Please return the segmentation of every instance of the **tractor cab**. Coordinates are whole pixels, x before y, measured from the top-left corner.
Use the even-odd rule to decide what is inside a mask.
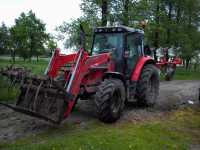
[[[100,27],[95,29],[91,53],[93,55],[95,55],[103,53],[108,53],[108,52],[112,53],[112,57],[115,65],[115,71],[118,72],[125,74],[130,74],[136,63],[138,58],[143,55],[144,55],[143,49],[143,45],[144,33],[142,30],[135,29],[124,26],[120,26],[116,27]]]

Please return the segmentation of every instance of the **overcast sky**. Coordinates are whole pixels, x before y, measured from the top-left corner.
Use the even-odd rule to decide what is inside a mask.
[[[0,0],[0,23],[3,22],[8,26],[12,26],[15,22],[15,18],[18,18],[22,12],[26,13],[31,10],[35,13],[37,17],[41,19],[44,23],[46,23],[47,32],[54,34],[55,34],[54,30],[56,26],[57,26],[61,25],[63,21],[70,22],[71,19],[75,19],[81,16],[82,13],[79,6],[81,2],[81,0]],[[58,43],[58,47],[62,50],[64,50],[64,48],[63,44],[60,40]]]
[[[52,32],[55,28],[57,26],[61,25],[63,21],[67,21],[68,22],[72,18],[74,19],[80,17],[82,12],[79,7],[81,0],[0,0],[0,24],[3,20],[7,26],[10,26],[14,24],[15,18],[19,17],[19,15],[23,12],[27,12],[30,10],[37,14],[35,15],[39,18],[45,23],[46,23],[47,30],[48,32]]]

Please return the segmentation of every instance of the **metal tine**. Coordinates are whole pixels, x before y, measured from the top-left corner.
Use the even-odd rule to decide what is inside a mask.
[[[11,81],[8,88],[8,91],[10,91],[12,87],[14,87],[15,84],[17,80],[17,77],[15,75],[14,80]]]
[[[25,78],[25,76],[24,75],[20,76],[22,77],[20,82],[20,86],[22,86],[24,82]]]
[[[41,81],[41,82],[38,87],[36,92],[34,100],[33,109],[34,110],[36,111],[37,109],[36,110],[37,104],[38,103],[36,103],[38,99],[38,97],[40,90],[41,87],[44,82],[45,81]]]
[[[64,87],[57,83],[56,81],[52,80],[52,84],[58,88],[58,89],[64,93],[66,92]]]
[[[24,101],[27,101],[28,96],[30,89],[32,85],[32,81],[30,82],[25,94]]]

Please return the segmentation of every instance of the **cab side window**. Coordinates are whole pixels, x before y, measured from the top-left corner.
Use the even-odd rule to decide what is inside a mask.
[[[131,58],[138,55],[137,48],[134,42],[134,37],[130,35],[130,36],[127,37],[127,49],[129,52],[129,58]]]
[[[128,73],[132,73],[131,72],[135,65],[139,56],[142,54],[142,39],[141,35],[140,35],[136,33],[128,35],[126,41],[127,39],[127,48],[128,54],[127,63]]]
[[[136,56],[141,55],[142,51],[142,39],[140,35],[138,34],[130,34],[132,35],[128,35],[127,38],[127,49],[129,52],[129,56],[130,58]]]

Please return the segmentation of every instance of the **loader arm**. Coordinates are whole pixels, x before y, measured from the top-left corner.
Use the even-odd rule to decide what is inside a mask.
[[[64,118],[66,118],[70,113],[72,109],[78,94],[79,94],[80,88],[80,86],[86,74],[87,74],[90,72],[90,68],[91,68],[97,65],[97,66],[103,64],[107,63],[110,59],[110,54],[108,53],[102,54],[95,56],[89,56],[87,52],[86,52],[82,49],[80,49],[76,56],[75,61],[76,62],[75,65],[72,70],[71,75],[69,79],[68,84],[66,90],[66,92],[71,94],[72,96],[73,94],[73,99],[72,99],[68,102],[66,110],[64,114]],[[107,70],[110,70],[112,66],[108,65],[107,65]]]

